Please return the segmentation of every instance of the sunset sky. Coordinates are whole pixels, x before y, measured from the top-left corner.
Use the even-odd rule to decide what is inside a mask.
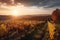
[[[60,8],[60,0],[0,0],[0,15],[15,15],[13,14],[18,15],[29,15],[42,14],[51,14],[53,11],[54,10],[57,8]]]

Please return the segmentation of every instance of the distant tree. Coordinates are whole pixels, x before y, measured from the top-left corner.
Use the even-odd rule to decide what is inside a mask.
[[[60,23],[60,9],[55,9],[57,10],[53,11],[52,16],[53,21],[57,23]]]

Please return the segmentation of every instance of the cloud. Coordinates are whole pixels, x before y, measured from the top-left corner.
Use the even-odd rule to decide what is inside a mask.
[[[60,7],[60,0],[15,0],[15,3],[19,2],[20,3],[26,6],[34,6],[47,8],[56,7]],[[0,2],[12,3],[10,1],[12,0],[0,0]]]
[[[25,5],[30,6],[36,6],[40,7],[41,6],[47,8],[54,7],[58,7],[59,6],[60,8],[60,0],[16,0],[16,2],[19,2]]]
[[[45,8],[53,8],[54,7],[59,8],[60,6],[60,0],[56,0],[51,2],[49,3],[51,4],[45,5]]]

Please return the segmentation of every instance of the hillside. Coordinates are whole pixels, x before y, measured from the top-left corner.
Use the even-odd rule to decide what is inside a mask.
[[[0,20],[6,20],[13,19],[24,20],[22,19],[27,20],[47,20],[48,17],[49,19],[50,15],[27,15],[15,17],[10,15],[0,15]]]

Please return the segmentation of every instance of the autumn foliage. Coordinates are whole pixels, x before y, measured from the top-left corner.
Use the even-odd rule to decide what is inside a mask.
[[[52,16],[53,21],[57,22],[55,23],[60,23],[60,9],[57,9],[53,11]]]

